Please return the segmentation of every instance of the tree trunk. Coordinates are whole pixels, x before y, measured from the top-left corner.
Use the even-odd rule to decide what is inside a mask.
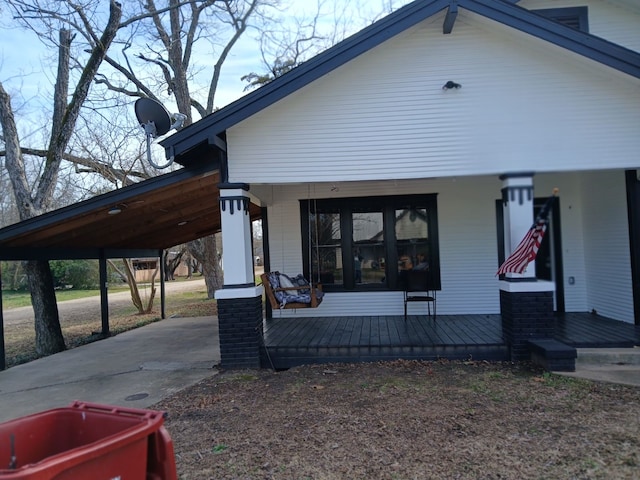
[[[184,256],[187,252],[187,248],[186,245],[182,245],[179,250],[175,257],[169,259],[170,250],[165,250],[162,259],[164,263],[165,271],[165,281],[170,281],[175,280],[175,272],[181,263]]]
[[[39,321],[35,321],[36,345],[37,355],[44,356],[60,352],[66,349],[60,325],[51,270],[47,261],[26,261],[24,265],[28,280],[35,317]]]
[[[88,59],[78,78],[74,92],[69,96],[70,51],[74,36],[70,30],[63,28],[59,30],[58,49],[58,69],[53,98],[53,115],[51,121],[51,135],[46,154],[46,159],[36,187],[29,185],[14,114],[8,94],[0,82],[0,123],[2,127],[6,153],[5,164],[11,180],[21,220],[25,220],[45,212],[51,208],[62,159],[67,149],[81,109],[87,97],[89,90],[110,45],[117,33],[122,15],[120,3],[111,0],[108,21],[100,37],[94,36],[95,44],[92,48]],[[35,317],[36,350],[39,355],[46,355],[56,353],[65,349],[65,344],[60,325],[53,281],[48,261],[27,261],[25,265]]]
[[[219,263],[217,244],[215,236],[211,235],[189,243],[189,250],[193,257],[200,263],[202,272],[207,288],[207,292],[208,298],[214,298],[216,290],[222,286],[223,282],[222,274]]]

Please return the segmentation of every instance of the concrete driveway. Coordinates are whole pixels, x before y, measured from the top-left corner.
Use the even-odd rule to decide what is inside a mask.
[[[0,373],[0,422],[48,409],[67,406],[73,401],[77,400],[138,408],[145,408],[176,392],[201,380],[217,373],[215,367],[220,361],[217,317],[196,317],[167,319],[99,341],[10,368]]]

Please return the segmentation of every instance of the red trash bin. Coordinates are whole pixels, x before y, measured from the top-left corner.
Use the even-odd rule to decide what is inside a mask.
[[[172,440],[163,425],[165,413],[158,411],[127,408],[75,401],[69,407],[50,410],[0,423],[0,480],[59,480],[86,479],[99,480],[177,480]]]

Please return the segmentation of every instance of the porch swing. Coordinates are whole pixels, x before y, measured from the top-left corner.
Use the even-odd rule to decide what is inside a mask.
[[[321,304],[324,296],[320,282],[314,284],[306,280],[302,274],[292,277],[277,271],[267,272],[260,275],[261,281],[265,291],[266,296],[274,310],[283,309],[316,308]],[[309,265],[312,266],[312,248],[309,244]],[[316,227],[316,253],[318,256],[318,230]],[[311,225],[309,222],[309,237],[311,237]],[[310,202],[308,202],[308,213],[310,216]]]
[[[321,288],[320,284],[313,285],[306,280],[302,274],[296,276],[292,278],[278,271],[261,274],[261,280],[267,297],[271,305],[274,310],[282,309],[315,308],[319,306],[323,299],[324,293]]]

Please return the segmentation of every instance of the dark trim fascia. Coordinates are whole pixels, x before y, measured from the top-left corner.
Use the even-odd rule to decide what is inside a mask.
[[[147,258],[158,257],[158,248],[140,249],[128,248],[118,249],[110,248],[106,249],[96,248],[76,248],[54,247],[46,247],[41,248],[35,247],[0,247],[0,260],[7,261],[38,260],[60,260],[83,259],[118,258],[134,258],[138,257]]]
[[[223,284],[222,289],[227,289],[246,288],[251,288],[256,286],[255,283],[244,283],[242,284],[234,284],[224,285]]]
[[[230,104],[222,109],[179,131],[159,142],[165,149],[173,148],[176,157],[184,153],[207,140],[211,134],[217,135],[234,125],[303,87],[427,18],[450,6],[450,0],[433,0],[430,2],[416,1],[401,8],[395,12],[346,39],[270,83]]]
[[[208,144],[214,146],[223,152],[227,153],[227,146],[226,141],[225,141],[217,135],[213,135],[208,138]]]
[[[128,199],[162,188],[208,173],[217,171],[219,167],[219,162],[202,162],[173,172],[148,179],[135,184],[94,197],[17,223],[0,229],[0,249],[3,241],[25,234],[35,229],[45,227],[68,219],[75,216],[84,214],[102,208],[107,208],[122,203],[126,203]]]
[[[172,149],[176,158],[209,139],[210,135],[220,135],[227,129],[296,91],[394,36],[452,5],[452,0],[434,0],[430,2],[418,1],[409,4],[304,63],[290,72],[234,102],[220,110],[183,129],[160,142],[165,149]],[[514,0],[456,0],[458,6],[559,46],[640,79],[640,54],[600,38],[557,23],[516,5]]]
[[[509,173],[503,174],[499,176],[499,179],[502,180],[513,178],[532,178],[535,174],[535,172],[519,172],[515,173]]]
[[[556,45],[637,78],[640,78],[640,54],[591,34],[579,31],[551,20],[513,4],[494,0],[458,0],[459,6],[476,13]]]
[[[264,272],[271,272],[271,267],[269,235],[268,207],[261,207],[261,218],[262,236],[263,242],[262,246],[263,250],[263,268]],[[265,302],[265,315],[266,319],[271,319],[273,316],[272,308],[269,302]],[[308,273],[305,278],[309,278]],[[305,262],[303,262],[303,267],[304,269]]]
[[[458,10],[456,0],[452,0],[448,8],[443,25],[443,34],[449,34],[453,31],[453,27],[458,14]]]
[[[632,285],[632,290],[634,310],[634,324],[640,326],[640,226],[640,180],[638,176],[640,170],[627,170],[625,173],[625,181],[627,201],[628,226],[629,230],[630,254]]]
[[[222,182],[224,183],[219,183],[217,187],[218,187],[219,190],[232,189],[241,189],[245,191],[249,191],[251,189],[250,188],[249,184],[240,182],[241,183],[226,183]]]
[[[562,238],[560,198],[556,197],[552,204],[551,209],[550,221],[548,225],[548,233],[550,230],[549,240],[550,258],[553,262],[554,279],[555,287],[555,313],[565,313],[564,266],[562,243]],[[547,197],[534,198],[534,213],[537,215],[544,206],[548,200],[548,196]]]

